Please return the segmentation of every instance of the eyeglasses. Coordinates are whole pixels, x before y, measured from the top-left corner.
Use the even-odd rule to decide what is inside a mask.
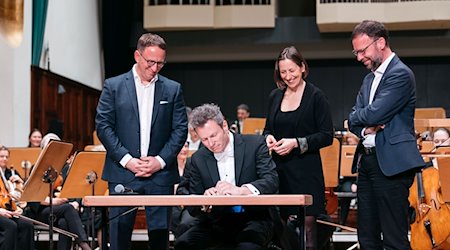
[[[359,50],[353,50],[352,53],[354,56],[358,56],[361,52],[361,54],[365,54],[365,51],[373,44],[379,40],[379,38],[378,38],[374,40],[368,45],[364,48]]]
[[[141,53],[141,52],[138,51],[138,52],[142,58],[146,61],[146,62],[149,67],[155,66],[153,65],[157,64],[157,68],[160,69],[166,64],[166,61],[162,61],[158,62],[159,61],[150,60],[146,59]]]

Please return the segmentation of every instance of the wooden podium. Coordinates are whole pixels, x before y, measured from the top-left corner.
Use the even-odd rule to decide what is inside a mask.
[[[240,196],[230,195],[214,196],[192,195],[116,195],[112,196],[86,196],[83,201],[85,206],[169,206],[178,206],[182,205],[187,206],[199,206],[203,205],[222,206],[244,205],[261,206],[288,205],[295,205],[300,207],[298,216],[299,220],[299,249],[305,249],[304,241],[305,237],[304,230],[305,207],[311,205],[313,200],[311,195],[252,195]]]

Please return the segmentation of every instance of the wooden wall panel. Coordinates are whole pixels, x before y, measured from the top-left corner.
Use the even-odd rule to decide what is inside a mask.
[[[100,91],[86,86],[77,82],[46,70],[35,67],[31,67],[31,123],[30,129],[34,128],[38,128],[45,134],[49,132],[53,132],[59,135],[63,140],[74,144],[74,150],[83,150],[84,146],[88,145],[93,143],[92,133],[95,128],[95,120],[96,108],[100,94]]]

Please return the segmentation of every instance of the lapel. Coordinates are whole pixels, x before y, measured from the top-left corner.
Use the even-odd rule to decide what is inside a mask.
[[[234,135],[234,147],[235,169],[235,175],[236,185],[239,186],[240,184],[239,179],[240,181],[240,176],[242,171],[244,159],[245,143],[243,140],[241,135]],[[208,153],[206,154],[205,161],[208,171],[212,181],[213,184],[217,183],[220,179],[217,162],[212,152],[208,150]]]
[[[125,82],[125,86],[129,95],[129,100],[131,100],[131,104],[135,113],[137,119],[139,122],[139,113],[137,99],[136,88],[132,71],[128,71],[130,72],[126,75]]]
[[[153,126],[156,120],[156,118],[158,115],[159,108],[161,99],[162,99],[162,94],[164,90],[164,87],[163,82],[160,75],[158,75],[158,79],[155,83],[154,103],[153,108],[152,119],[151,126]]]
[[[372,71],[366,79],[367,83],[367,84],[364,85],[367,86],[365,90],[364,97],[364,105],[367,106],[368,106],[369,102],[371,86],[372,86],[373,82],[375,76],[373,72]],[[378,92],[380,85],[379,85],[376,92]],[[375,100],[375,95],[374,98]],[[381,85],[381,82],[380,83]]]
[[[245,143],[241,135],[234,135],[234,146],[235,170],[235,174],[236,186],[240,186],[240,176],[242,171],[244,159],[245,145]]]
[[[383,86],[385,77],[389,74],[389,72],[397,63],[399,59],[397,55],[395,55],[390,62],[385,71],[381,79],[378,87],[374,95],[374,101],[377,95],[380,91],[380,90]]]
[[[208,153],[206,154],[205,161],[207,168],[213,184],[214,186],[220,179],[218,169],[217,161],[214,156],[212,152],[208,150]]]

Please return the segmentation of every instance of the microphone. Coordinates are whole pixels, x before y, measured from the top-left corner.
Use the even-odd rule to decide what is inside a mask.
[[[126,187],[121,184],[117,184],[114,188],[115,195],[116,194],[137,194],[130,188]]]

